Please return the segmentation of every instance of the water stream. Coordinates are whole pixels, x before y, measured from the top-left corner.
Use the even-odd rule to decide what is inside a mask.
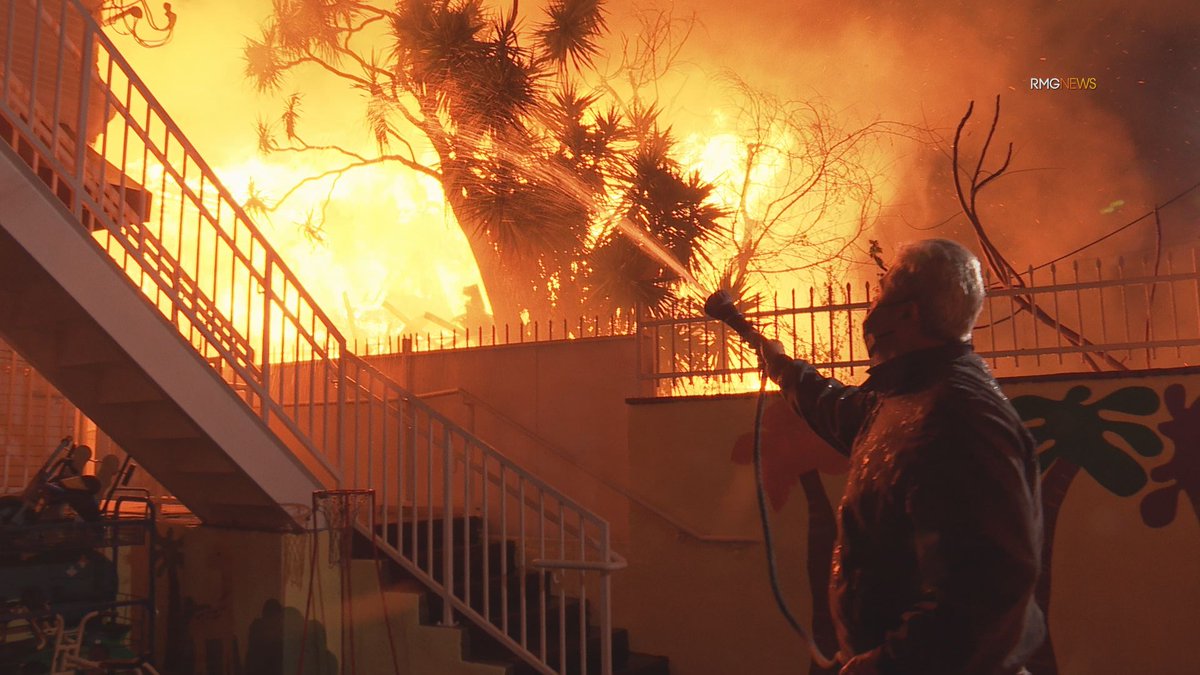
[[[703,292],[699,283],[683,264],[679,261],[658,241],[648,233],[642,230],[627,218],[620,218],[616,224],[618,230],[646,252],[677,273],[680,277],[698,297],[702,297]]]

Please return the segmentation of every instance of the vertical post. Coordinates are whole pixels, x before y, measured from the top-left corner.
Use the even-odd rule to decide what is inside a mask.
[[[410,559],[419,569],[419,550],[418,515],[420,506],[419,493],[419,468],[418,464],[419,444],[418,410],[413,401],[410,401],[408,410],[410,435],[409,452],[409,463],[411,479],[411,491],[410,500],[412,504],[411,513],[410,534],[411,548]]]
[[[834,295],[832,281],[827,286],[827,296],[825,309],[827,314],[828,324],[829,347],[830,349],[829,360],[836,363],[839,359],[840,353],[836,346],[836,338],[834,310],[833,306],[834,302]],[[830,370],[831,376],[836,377],[836,367],[831,366]]]
[[[85,153],[87,146],[87,139],[86,134],[89,102],[92,53],[93,46],[92,31],[92,23],[88,20],[84,25],[84,31],[81,60],[81,90],[79,106],[79,112],[76,123],[76,139],[75,156],[76,170],[79,180],[78,185],[83,186],[86,180]],[[81,187],[74,190],[75,203],[72,209],[77,219],[82,222],[83,216],[83,191]],[[105,189],[101,184],[100,189]]]
[[[612,627],[611,604],[611,572],[605,569],[600,571],[600,583],[598,603],[598,608],[600,620],[601,675],[612,675],[613,666],[612,659]],[[605,563],[610,562],[612,558],[609,524],[604,520],[601,524],[600,538],[601,552]]]
[[[18,0],[8,0],[7,22],[7,26],[5,46],[5,62],[3,77],[3,88],[0,94],[0,98],[6,105],[8,102],[9,86],[12,70],[12,62],[14,41],[13,36],[15,26],[16,10],[16,4]]]
[[[855,375],[855,346],[854,323],[852,304],[852,285],[848,281],[845,286],[845,293],[844,297],[845,301],[847,318],[847,335],[849,370],[851,376]],[[776,304],[776,311],[778,311],[777,302]]]
[[[558,587],[559,643],[559,669],[561,674],[566,675],[567,669],[567,653],[566,644],[567,622],[566,583],[566,570],[560,572]],[[559,558],[563,560],[567,559],[566,542],[566,521],[564,505],[560,497],[558,503],[559,537]],[[582,625],[580,634],[585,638],[580,642],[586,642],[586,631]],[[580,605],[584,605],[584,600],[580,598]]]
[[[508,537],[507,506],[507,467],[502,461],[499,465],[499,480],[498,493],[500,502],[499,506],[500,538],[502,545],[502,551],[500,557],[500,578],[499,582],[500,594],[500,604],[501,630],[508,635],[508,616],[509,612],[508,589],[508,575],[507,548],[509,544]]]
[[[1200,336],[1200,260],[1198,262],[1197,249],[1192,247],[1191,254],[1193,292],[1195,299],[1195,306],[1194,308],[1197,327],[1197,335]]]
[[[1013,346],[1014,355],[1013,366],[1019,368],[1020,363],[1019,358],[1019,354],[1021,350],[1021,344],[1018,336],[1017,327],[1019,308],[1014,295],[1009,295],[1009,318],[1008,320]],[[1030,304],[1031,313],[1036,312],[1036,291],[1031,289],[1028,298]],[[1019,275],[1017,279],[1019,283]]]
[[[998,366],[998,359],[994,354],[999,351],[996,336],[996,329],[993,305],[994,295],[987,292],[985,298],[987,317],[990,339],[990,350],[993,354],[992,363],[993,370]],[[991,273],[989,268],[984,267],[984,289],[990,288],[991,284]]]
[[[451,602],[454,591],[453,568],[453,556],[454,550],[452,501],[452,438],[449,426],[443,422],[443,495],[442,502],[443,510],[442,567],[444,592],[442,626],[454,626]],[[464,522],[464,528],[468,523]]]
[[[588,648],[586,636],[587,632],[587,585],[588,575],[586,570],[580,570],[578,574],[579,592],[579,628],[581,637],[579,651],[580,673],[586,675],[587,671]],[[583,510],[577,511],[578,518],[579,550],[580,562],[587,561],[587,526]]]
[[[30,78],[28,114],[31,126],[35,126],[37,118],[36,108],[38,76],[41,47],[41,32],[43,8],[41,0],[35,0],[34,11],[34,20],[32,72]]]
[[[61,132],[61,114],[63,86],[63,57],[66,45],[66,39],[67,33],[65,20],[68,12],[68,0],[62,0],[59,9],[59,19],[57,28],[58,38],[55,61],[55,83],[52,95],[52,102],[50,147],[51,157],[57,154],[59,147],[59,140]],[[84,142],[82,129],[77,130],[76,139],[77,144]],[[81,64],[81,70],[86,71],[88,69],[86,64]]]
[[[637,309],[638,317],[638,329],[635,333],[635,361],[638,371],[639,389],[643,388],[640,381],[646,378],[647,374],[645,365],[643,361],[643,332],[641,329],[641,305],[639,304]]]
[[[1035,354],[1035,364],[1041,366],[1041,361],[1039,331],[1039,322],[1035,316],[1031,322],[1033,333],[1033,338]],[[1035,271],[1033,266],[1029,264],[1028,268],[1029,286],[1031,290],[1031,300],[1035,297],[1033,289],[1037,287],[1034,276]],[[1013,321],[1017,319],[1014,316]]]
[[[1051,264],[1050,268],[1051,280],[1051,285],[1054,289],[1053,293],[1055,326],[1055,345],[1058,356],[1058,365],[1064,365],[1064,354],[1062,348],[1062,340],[1060,298],[1061,291],[1058,287],[1057,280],[1057,272],[1056,265]]]
[[[467,606],[471,607],[471,558],[470,523],[472,507],[470,474],[471,470],[471,446],[470,439],[463,437],[463,460],[464,476],[463,480],[464,494],[464,523],[463,542],[464,574],[462,594],[463,599]],[[487,543],[485,539],[483,547],[483,558],[487,558]]]
[[[357,431],[358,423],[361,415],[356,412],[355,457],[355,468],[354,475],[356,486],[363,481],[359,475],[359,448],[365,446],[365,485],[371,485],[373,476],[373,461],[374,449],[373,440],[375,409],[374,403],[373,386],[375,378],[365,372],[356,384],[361,396],[365,393],[366,418],[365,422],[366,430],[365,437],[360,439]]]
[[[488,455],[486,451],[480,450],[480,474],[482,537],[483,546],[482,573],[481,577],[483,585],[481,589],[483,615],[490,618],[490,557],[489,550],[490,542],[489,521],[490,517],[488,479],[487,471]],[[503,558],[506,553],[507,541],[500,540],[499,555]]]
[[[1076,333],[1081,337],[1086,335],[1085,328],[1084,313],[1082,308],[1081,293],[1079,286],[1079,265],[1078,261],[1073,261],[1072,265],[1075,302],[1079,325]],[[1086,353],[1084,345],[1080,345],[1080,351],[1081,363],[1086,363]]]
[[[1097,275],[1097,292],[1099,300],[1100,316],[1100,334],[1101,342],[1106,345],[1109,342],[1107,338],[1107,324],[1104,294],[1103,279],[1102,264],[1100,260],[1096,259],[1095,264]],[[1083,335],[1082,330],[1080,335]]]
[[[518,599],[519,605],[518,620],[520,624],[520,643],[522,647],[528,648],[528,628],[527,613],[528,609],[527,596],[527,575],[522,572],[527,569],[526,562],[527,543],[526,538],[525,478],[517,473],[518,487],[517,503],[518,515],[518,524],[519,558],[517,567],[518,571],[519,589]],[[539,587],[542,587],[541,579],[539,575]]]
[[[1170,281],[1167,285],[1170,292],[1171,316],[1170,326],[1175,326],[1174,337],[1177,341],[1180,336],[1179,331],[1178,312],[1174,282]],[[1169,251],[1166,255],[1166,271],[1168,279],[1173,277],[1173,271],[1172,258]],[[1177,343],[1176,353],[1178,358],[1182,358],[1182,343]]]
[[[380,487],[383,510],[382,514],[383,528],[382,532],[384,541],[388,541],[387,527],[388,519],[387,513],[388,499],[388,486],[390,478],[388,470],[388,426],[389,420],[388,399],[390,391],[385,381],[381,386],[381,398],[382,404],[380,412],[381,426],[381,437],[380,446],[381,462],[380,473],[381,483]],[[396,456],[399,460],[399,452]]]
[[[269,422],[269,403],[272,397],[271,386],[271,313],[272,275],[273,267],[269,251],[265,263],[263,303],[263,320],[262,343],[260,354],[262,358],[262,388],[260,395],[261,416],[265,424]]]
[[[539,604],[538,608],[539,626],[539,642],[541,659],[545,662],[547,655],[547,599],[550,573],[545,569],[540,569],[538,573],[539,587],[538,592]],[[545,488],[538,485],[538,556],[542,559],[546,559],[546,523],[545,500]]]

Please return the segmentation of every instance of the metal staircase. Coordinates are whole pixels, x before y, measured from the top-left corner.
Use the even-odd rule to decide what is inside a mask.
[[[210,523],[237,527],[294,528],[305,525],[314,489],[369,489],[375,491],[375,513],[363,514],[358,527],[389,559],[441,597],[441,621],[448,625],[463,617],[539,672],[613,673],[610,574],[625,564],[609,547],[609,525],[441,415],[347,350],[345,340],[100,29],[80,0],[5,0],[0,3],[0,29],[6,36],[0,71],[0,333],[66,396],[198,516]],[[546,636],[511,630],[513,625],[558,626],[557,635],[596,635],[594,649],[551,661]],[[472,554],[493,542],[512,542],[513,556],[477,558]],[[454,529],[464,517],[478,523],[478,530]]]

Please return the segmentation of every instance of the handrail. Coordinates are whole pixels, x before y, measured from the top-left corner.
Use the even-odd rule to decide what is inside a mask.
[[[348,402],[354,437],[365,436],[379,441],[368,445],[367,457],[356,457],[354,476],[379,471],[379,496],[383,525],[380,546],[426,584],[439,590],[443,598],[443,623],[453,623],[454,610],[469,617],[492,636],[545,673],[554,673],[547,663],[546,627],[556,609],[548,607],[551,583],[558,586],[557,620],[562,627],[568,622],[565,598],[568,583],[584,605],[590,585],[599,586],[602,673],[611,673],[611,573],[624,568],[626,562],[611,549],[609,523],[527,471],[456,422],[406,390],[357,355],[347,353],[342,356],[353,392]],[[500,556],[500,573],[494,589],[490,553],[483,554],[482,590],[472,593],[469,573],[457,586],[452,564],[453,552],[461,544],[465,570],[471,568],[472,543],[467,522],[458,536],[448,515],[458,510],[465,515],[478,514],[483,542],[490,543],[497,528],[501,543],[516,537],[518,598],[509,598],[510,577],[505,554]],[[526,615],[528,590],[536,591],[541,636],[529,636],[524,617],[519,629],[507,625],[510,607]],[[421,541],[418,513],[423,506],[431,514],[442,509],[441,570],[436,564],[433,524],[425,525],[426,540]],[[546,560],[559,561],[556,569],[578,572],[580,578],[546,577]],[[365,419],[358,409],[363,394],[383,414]],[[539,570],[532,589],[522,570],[526,568]],[[434,466],[440,463],[443,483],[436,486]],[[424,486],[418,476],[421,463],[428,469]],[[493,610],[493,593],[499,593],[499,612]],[[400,466],[389,469],[387,462],[393,455]],[[377,458],[371,449],[376,444],[384,449]],[[403,512],[403,504],[411,504],[409,517]],[[587,617],[579,615],[581,634]],[[533,563],[523,563],[531,550]],[[394,511],[398,522],[387,522]],[[586,669],[586,653],[580,660]],[[600,576],[589,580],[589,572]]]
[[[619,557],[611,562],[585,562],[566,560],[552,560],[536,559],[530,562],[531,567],[546,569],[575,570],[587,570],[611,572],[624,569],[629,565],[623,557]]]
[[[394,398],[388,399],[403,402],[418,409],[437,424],[461,436],[473,438],[473,446],[483,449],[509,470],[519,472],[536,487],[573,508],[582,511],[586,509],[563,493],[513,462],[505,455],[496,450],[486,442],[476,437],[473,432],[434,408],[423,403],[421,397],[406,390],[360,356],[347,352],[343,357],[348,364],[379,381],[380,385]],[[354,382],[354,378],[348,377],[349,382]],[[593,517],[600,521],[598,515]]]
[[[310,436],[317,427],[310,411],[307,426],[298,411],[288,411],[285,383],[271,378],[269,358],[272,326],[291,339],[298,353],[301,342],[308,342],[307,354],[324,353],[321,366],[327,374],[338,366],[327,354],[340,351],[345,341],[171,119],[78,0],[63,0],[58,7],[68,13],[58,18],[45,12],[42,0],[9,0],[5,20],[7,31],[0,110],[16,135],[9,142],[34,151],[26,160],[37,171],[50,170],[49,185],[80,222],[96,223],[108,236],[108,242],[93,238],[206,361],[211,361],[230,384],[245,390],[243,398],[266,423],[273,414],[297,441],[288,445],[312,458],[306,468],[328,474],[336,482],[339,471],[323,444]],[[112,187],[123,191],[127,175],[141,168],[143,187],[152,168],[161,174],[161,197],[156,221],[131,222],[106,206],[114,200],[107,178],[109,159],[119,173]],[[99,133],[100,154],[90,158],[83,135],[92,119],[107,120],[111,113],[123,122],[116,131],[108,127]],[[18,34],[32,34],[34,58],[29,73],[13,67],[11,56]],[[38,92],[38,66],[44,62],[43,73],[54,68],[56,78],[49,94]],[[262,342],[256,354],[235,349],[222,335]],[[81,45],[73,51],[62,25],[80,24]],[[233,296],[244,291],[247,300],[240,306]],[[63,77],[64,70],[78,72],[78,80]],[[293,404],[298,403],[298,386],[293,385]],[[256,290],[263,304],[252,307]],[[103,75],[92,68],[93,61],[102,65]],[[123,84],[123,97],[113,88]],[[167,199],[174,203],[168,217]],[[169,197],[168,184],[177,196]]]
[[[499,420],[512,427],[603,486],[634,503],[677,530],[677,532],[693,540],[705,543],[728,545],[748,545],[762,543],[762,538],[707,534],[701,532],[651,502],[645,497],[635,492],[630,488],[581,464],[569,452],[548,440],[497,408],[489,402],[463,388],[454,388],[417,394],[418,398],[425,399],[457,395],[484,408]]]

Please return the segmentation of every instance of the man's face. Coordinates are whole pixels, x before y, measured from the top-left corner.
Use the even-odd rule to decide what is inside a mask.
[[[890,271],[881,278],[879,295],[872,304],[863,325],[864,339],[873,366],[922,346],[922,333],[916,303],[912,297],[895,287],[893,276]]]

